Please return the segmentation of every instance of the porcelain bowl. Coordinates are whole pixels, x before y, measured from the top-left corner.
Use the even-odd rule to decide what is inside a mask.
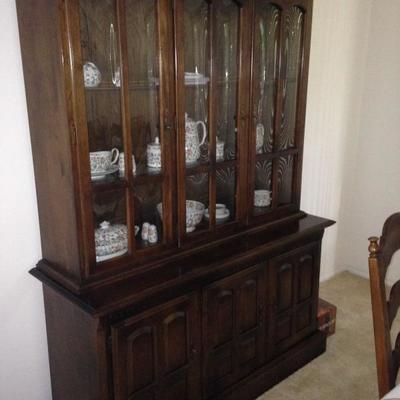
[[[195,230],[197,225],[202,221],[204,214],[205,210],[205,206],[203,203],[193,200],[186,200],[186,232],[190,233]],[[158,203],[157,208],[158,212],[162,220],[162,203]]]

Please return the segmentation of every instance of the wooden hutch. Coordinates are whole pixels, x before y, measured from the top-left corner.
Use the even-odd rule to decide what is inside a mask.
[[[136,400],[253,399],[324,351],[327,338],[316,329],[321,242],[325,228],[334,222],[300,212],[301,179],[306,98],[313,0],[17,0],[17,6],[37,190],[43,258],[30,273],[43,282],[53,399],[58,400]],[[115,241],[117,251],[99,253],[117,236],[112,234],[100,242],[105,220],[108,229],[118,227],[124,234]],[[150,166],[149,144],[159,144],[159,167]],[[110,162],[112,148],[124,154],[124,164]],[[93,170],[96,156],[106,165],[99,173]],[[151,224],[157,235],[151,240],[143,223]],[[194,221],[189,203],[195,204],[198,221]]]

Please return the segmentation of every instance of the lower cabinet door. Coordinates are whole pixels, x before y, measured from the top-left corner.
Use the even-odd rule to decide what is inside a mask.
[[[265,286],[265,265],[260,265],[217,282],[205,288],[203,294],[203,345],[204,357],[203,372],[205,397],[209,397],[221,391],[259,367],[265,359],[265,303],[266,297]]]
[[[271,260],[269,267],[269,300],[271,311],[268,325],[270,330],[268,342],[270,346],[269,354],[276,356],[298,342],[317,329],[317,315],[319,280],[320,244],[314,243],[284,254]]]
[[[197,319],[199,312],[197,295],[185,296],[159,307],[155,308],[112,326],[113,361],[115,400],[196,400],[201,398],[200,375],[200,325]]]

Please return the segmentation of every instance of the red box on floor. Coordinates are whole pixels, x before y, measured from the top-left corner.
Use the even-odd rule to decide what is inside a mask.
[[[326,301],[320,298],[318,305],[318,312],[317,316],[318,322],[318,327],[320,331],[327,333],[327,337],[335,333],[336,318],[336,314],[337,308],[333,305]]]

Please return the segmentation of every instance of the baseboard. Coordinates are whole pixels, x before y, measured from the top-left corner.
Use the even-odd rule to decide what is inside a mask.
[[[284,354],[271,362],[241,381],[231,387],[221,394],[213,398],[213,400],[253,400],[264,393],[269,389],[326,351],[326,335],[318,330],[311,336],[292,348]]]
[[[364,270],[360,270],[353,267],[348,267],[344,270],[358,276],[369,280],[369,272]]]

